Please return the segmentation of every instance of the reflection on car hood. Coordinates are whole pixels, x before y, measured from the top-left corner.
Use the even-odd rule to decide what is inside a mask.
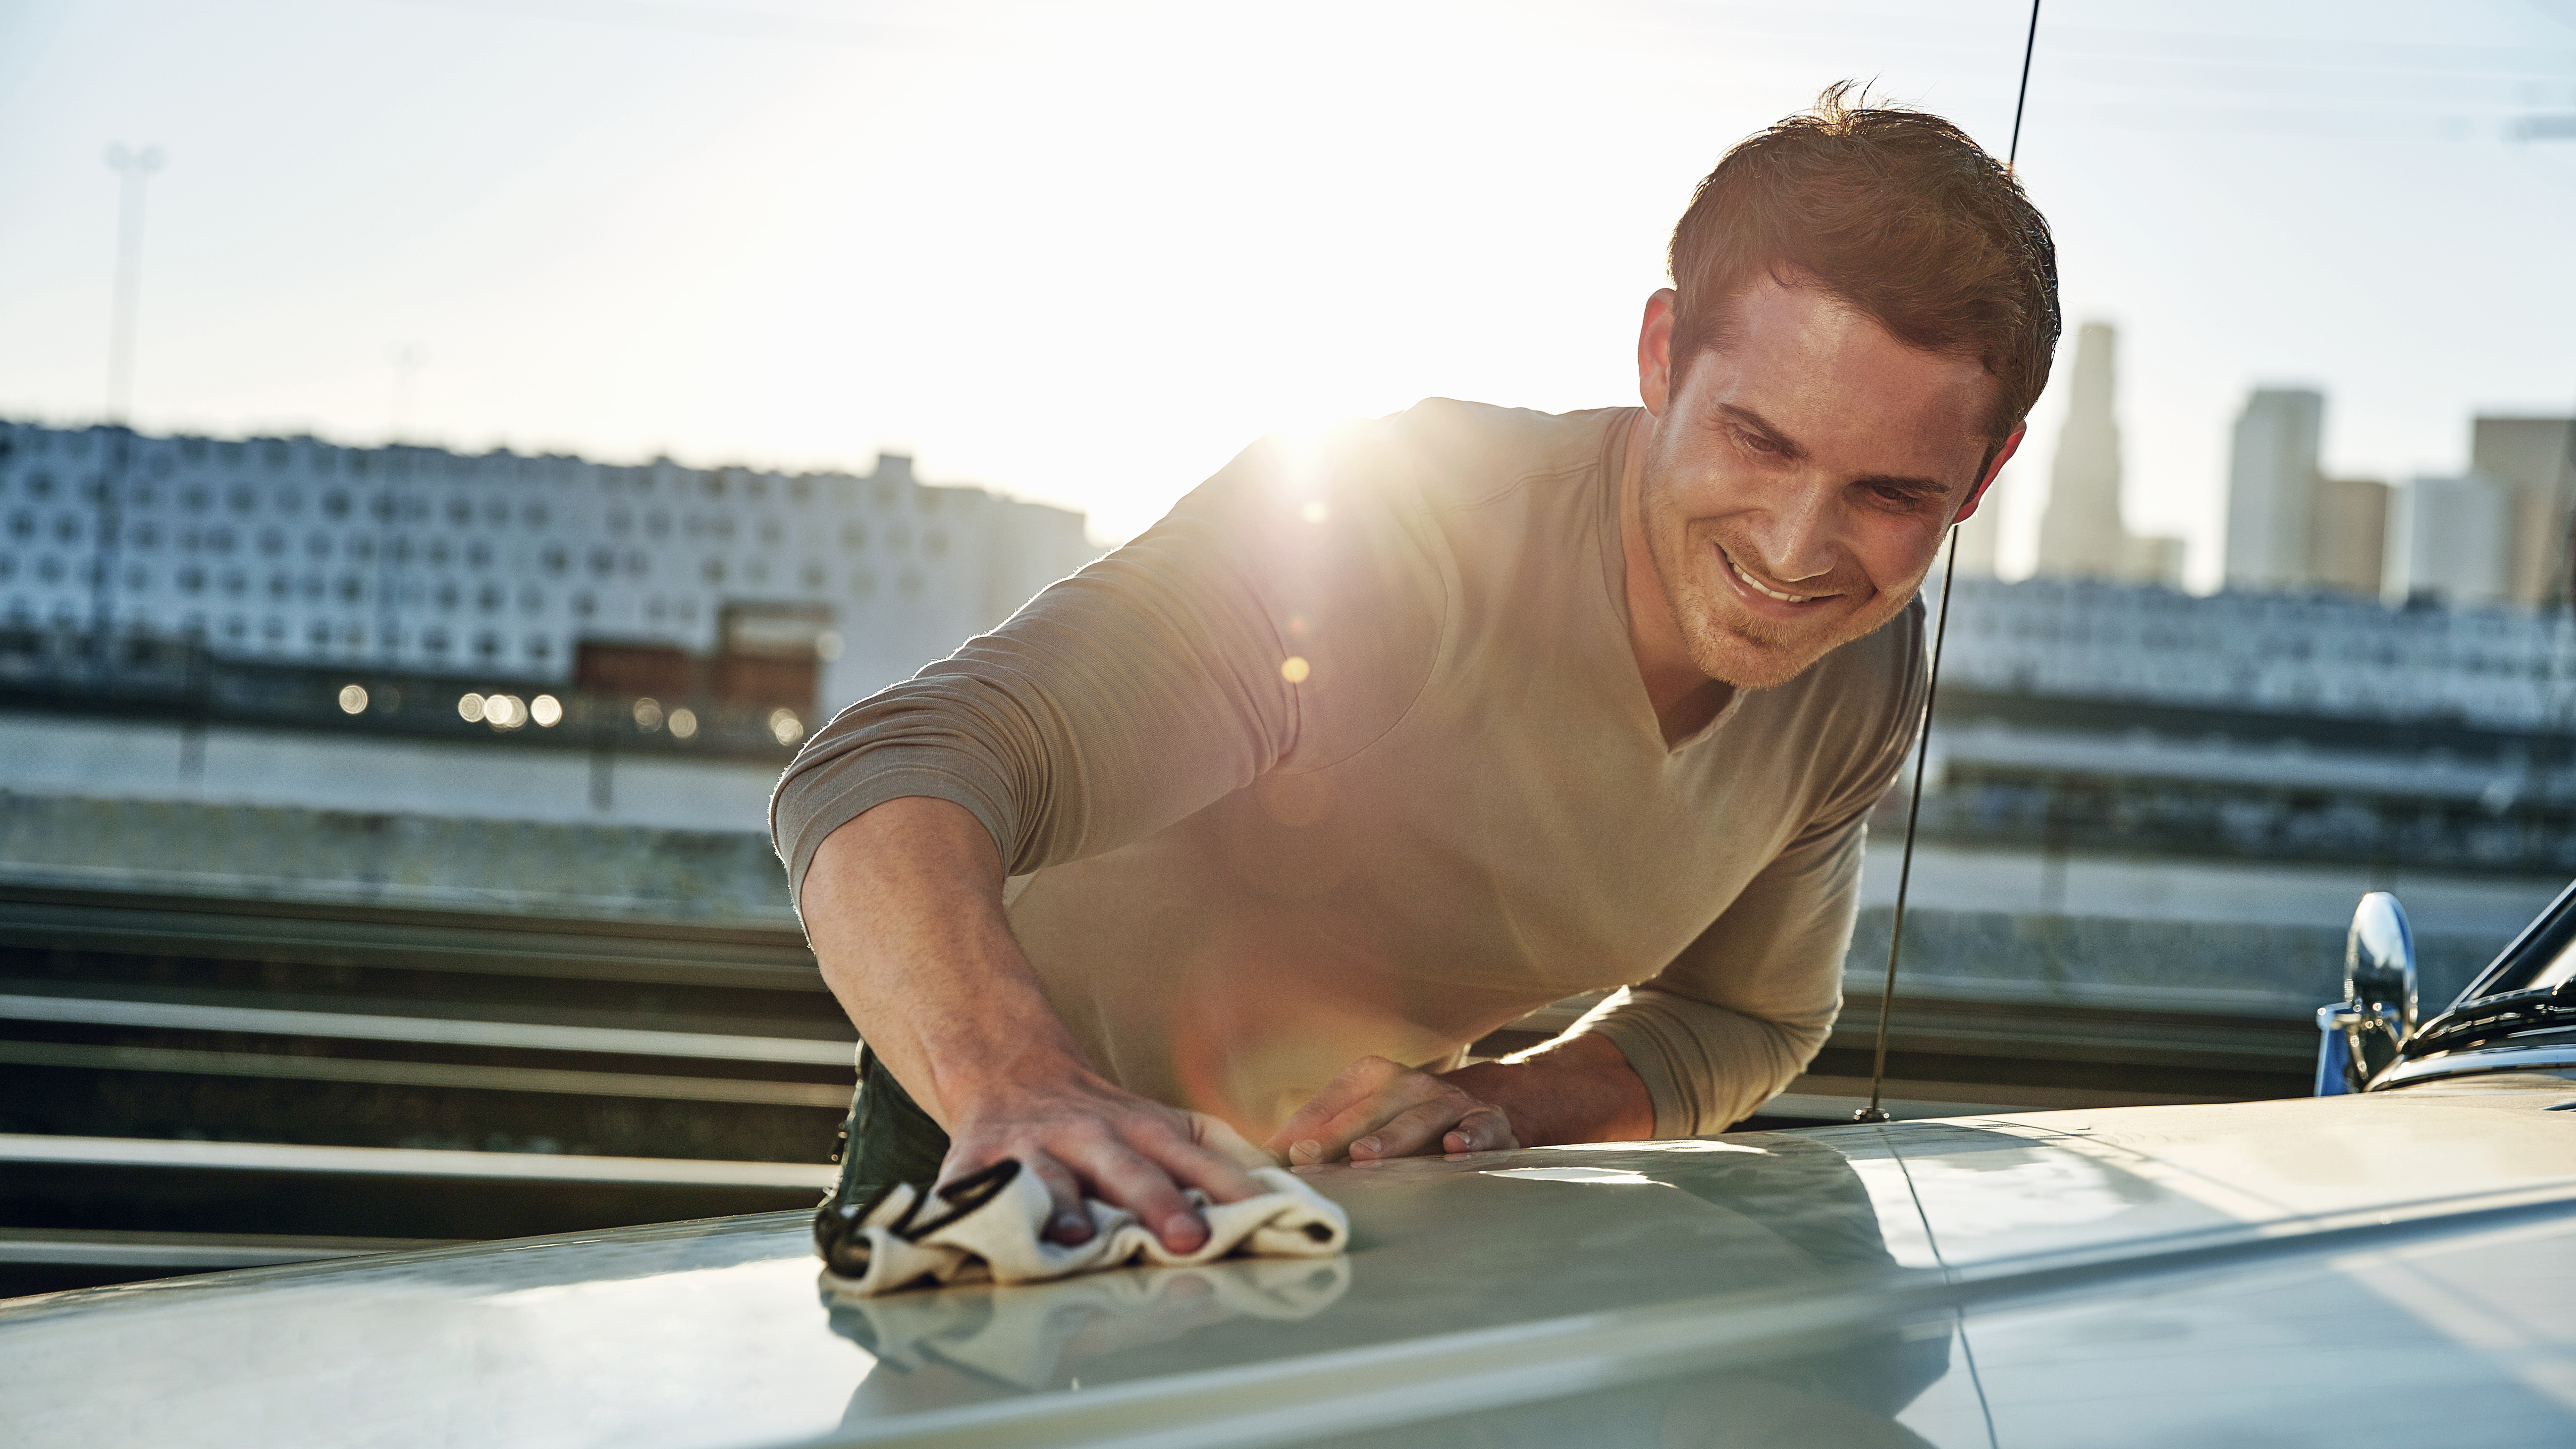
[[[1096,1443],[1160,1433],[1179,1443],[2032,1444],[2305,1438],[2320,1382],[2370,1385],[2374,1412],[2338,1422],[2339,1442],[2526,1443],[2576,1438],[2576,1128],[2576,1084],[2549,1079],[2311,1101],[2039,1114],[1400,1161],[1311,1174],[1354,1220],[1349,1258],[1110,1273],[1047,1286],[945,1289],[840,1305],[821,1297],[801,1215],[776,1214],[62,1294],[0,1306],[0,1436],[17,1445],[203,1444],[740,1445],[810,1442]]]

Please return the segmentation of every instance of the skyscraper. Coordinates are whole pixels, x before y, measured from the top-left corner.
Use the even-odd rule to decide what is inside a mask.
[[[2124,522],[2121,441],[2115,414],[2115,330],[2109,323],[2093,322],[2081,326],[2069,380],[2067,412],[2052,462],[2049,499],[2041,521],[2037,572],[2048,575],[2180,585],[2183,562],[2182,540],[2133,535]]]
[[[2307,580],[2318,587],[2365,594],[2379,594],[2383,588],[2390,495],[2388,486],[2375,480],[2319,478],[2313,502]]]
[[[2324,397],[2314,390],[2266,388],[2254,391],[2235,425],[2231,453],[2224,577],[2229,588],[2294,589],[2313,583],[2310,556]]]
[[[2576,420],[2541,417],[2478,417],[2473,422],[2471,460],[2473,468],[2512,488],[2512,538],[2506,594],[2513,601],[2534,607],[2565,599],[2569,592],[2571,510],[2576,508],[2576,453],[2571,452],[2570,432]]]
[[[2054,575],[2117,578],[2125,575],[2126,533],[2120,511],[2121,466],[2119,433],[2114,414],[2114,330],[2108,323],[2090,322],[2079,330],[2070,383],[2067,411],[2052,463],[2049,498],[2040,524],[2039,570]]]
[[[2389,522],[2383,591],[2392,603],[2425,596],[2456,606],[2490,605],[2505,599],[2514,542],[2511,536],[2516,489],[2473,469],[2460,477],[2414,477],[2397,491]]]

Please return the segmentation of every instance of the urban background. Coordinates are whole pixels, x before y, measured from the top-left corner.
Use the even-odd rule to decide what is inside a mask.
[[[1,232],[0,390],[0,1291],[812,1202],[847,1098],[853,1034],[817,981],[764,834],[768,786],[820,719],[947,652],[1117,542],[1260,433],[1443,393],[1560,409],[1627,402],[1629,335],[1673,213],[1718,149],[1850,73],[1951,115],[2000,150],[2025,12],[2020,6],[1606,8],[1578,31],[1549,6],[1327,13],[1278,34],[1152,5],[1106,7],[1086,27],[1013,5],[856,22],[830,7],[596,3],[509,17],[470,6],[250,7],[233,31],[149,2],[0,11],[0,188],[82,223]],[[2576,211],[2576,20],[2543,7],[2179,11],[2157,27],[2070,2],[2040,27],[2022,174],[2059,229],[2071,312],[2054,379],[1996,502],[1960,531],[1928,762],[1889,1072],[1901,1114],[2299,1094],[2356,896],[2393,888],[2415,918],[2431,1004],[2451,994],[2576,873],[2576,322],[2557,253]],[[1843,1027],[1765,1122],[1835,1120],[1862,1098],[1910,777],[1875,817]],[[406,182],[331,181],[287,141],[327,105]],[[1513,99],[1544,76],[1592,99],[1595,120]],[[290,105],[232,89],[282,66],[320,89]],[[1496,1035],[1498,1051],[1570,1021],[1577,1001]]]

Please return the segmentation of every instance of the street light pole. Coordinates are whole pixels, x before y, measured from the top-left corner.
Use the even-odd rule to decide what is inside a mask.
[[[146,180],[164,166],[164,154],[157,145],[130,152],[122,143],[111,145],[105,155],[106,162],[121,178],[120,224],[116,267],[107,414],[111,423],[125,423],[130,409],[134,367]]]

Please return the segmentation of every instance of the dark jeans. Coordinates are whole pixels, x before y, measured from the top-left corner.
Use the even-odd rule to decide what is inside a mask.
[[[951,1142],[948,1136],[912,1098],[872,1052],[860,1048],[858,1082],[844,1130],[838,1200],[857,1203],[878,1188],[903,1181],[926,1187],[935,1180]]]

